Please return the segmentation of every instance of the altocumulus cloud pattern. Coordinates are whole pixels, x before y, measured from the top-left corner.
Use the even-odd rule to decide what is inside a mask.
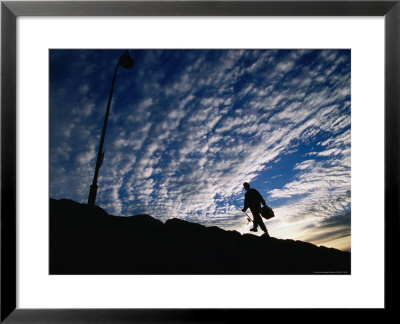
[[[351,181],[351,79],[351,50],[129,50],[136,64],[131,70],[118,69],[104,148],[105,154],[98,181],[99,186],[96,203],[113,215],[149,214],[163,221],[175,217],[202,224],[245,232],[249,227],[243,213],[232,203],[232,199],[242,206],[244,193],[242,183],[246,181],[258,189],[277,216],[266,224],[273,237],[305,240],[315,244],[350,250]],[[67,198],[86,203],[93,175],[103,120],[115,65],[124,50],[50,50],[50,197]]]

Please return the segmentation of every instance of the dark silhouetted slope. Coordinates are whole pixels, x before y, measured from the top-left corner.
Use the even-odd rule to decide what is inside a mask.
[[[298,241],[259,237],[251,234],[242,235],[235,231],[226,231],[216,227],[208,227],[177,219],[170,219],[165,224],[147,215],[138,215],[129,217],[111,216],[98,206],[94,207],[64,199],[58,200],[50,199],[50,274],[279,274],[350,273],[350,253]]]

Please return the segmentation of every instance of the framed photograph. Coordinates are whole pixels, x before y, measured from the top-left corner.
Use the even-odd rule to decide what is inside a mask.
[[[50,147],[50,274],[158,275],[311,274],[351,274],[350,214],[351,196],[351,113],[351,50],[347,49],[147,49],[118,51],[105,49],[51,49],[49,53]],[[98,112],[108,88],[105,65],[114,58],[116,62],[104,116]],[[99,126],[103,120],[101,136]]]
[[[203,322],[229,322],[253,316],[265,316],[271,309],[392,309],[391,291],[398,281],[389,265],[398,230],[398,165],[399,3],[395,1],[127,1],[123,2],[5,1],[1,5],[2,43],[1,155],[2,159],[1,236],[1,320],[7,322]]]

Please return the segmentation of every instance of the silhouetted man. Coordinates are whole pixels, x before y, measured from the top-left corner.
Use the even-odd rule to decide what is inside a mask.
[[[268,233],[266,226],[263,222],[260,214],[261,204],[265,207],[266,205],[265,201],[259,192],[255,189],[250,187],[250,186],[246,181],[243,185],[246,191],[244,203],[244,207],[242,210],[244,213],[249,207],[253,215],[253,228],[250,229],[250,231],[257,232],[258,225],[265,233]]]

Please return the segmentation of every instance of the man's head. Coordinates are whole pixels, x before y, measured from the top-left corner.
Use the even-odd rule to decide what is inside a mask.
[[[245,182],[244,181],[243,186],[247,191],[250,190],[250,186],[249,183]]]

